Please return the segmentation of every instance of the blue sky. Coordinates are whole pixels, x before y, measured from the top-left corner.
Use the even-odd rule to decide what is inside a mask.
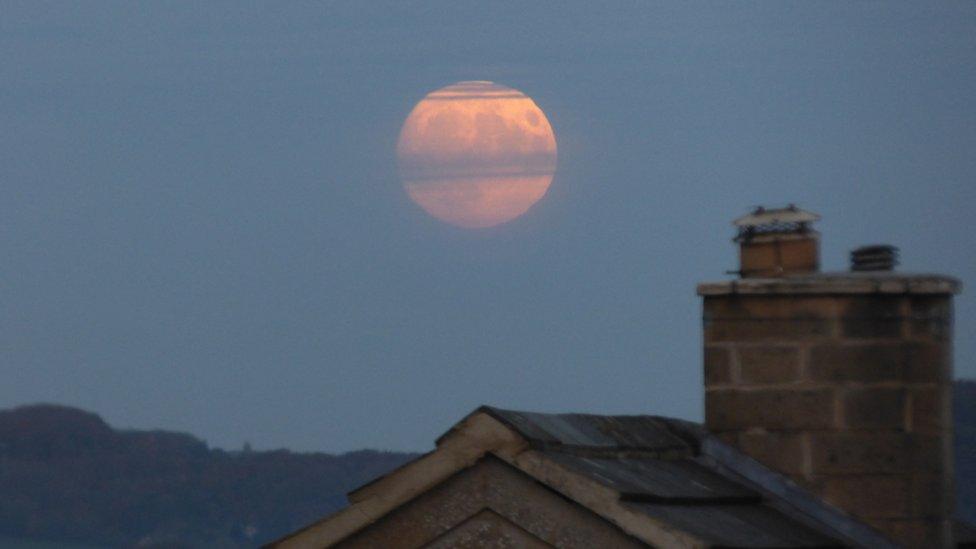
[[[115,426],[187,430],[218,446],[340,451],[364,447],[418,450],[479,403],[537,410],[658,414],[701,419],[700,281],[719,279],[737,264],[729,221],[757,205],[793,202],[821,214],[824,268],[843,269],[850,248],[883,241],[901,247],[903,270],[951,273],[970,287],[976,280],[976,247],[970,243],[976,199],[976,11],[974,3],[765,2],[761,3],[503,2],[66,3],[0,1],[0,311],[0,407],[45,400],[97,411]],[[480,232],[456,228],[431,218],[408,199],[396,174],[397,131],[413,105],[433,89],[461,80],[490,80],[522,90],[546,112],[560,145],[557,172],[548,194],[524,218]],[[968,290],[956,300],[956,375],[976,378],[976,301]]]

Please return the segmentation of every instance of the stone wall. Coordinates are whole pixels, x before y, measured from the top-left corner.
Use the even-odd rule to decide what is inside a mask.
[[[644,543],[630,536],[604,519],[495,457],[489,455],[409,502],[386,514],[366,528],[337,544],[342,549],[441,547],[558,547],[586,549],[601,547],[631,549],[647,547]]]
[[[806,282],[793,280],[768,287],[756,286],[743,294],[735,282],[699,290],[704,296],[704,364],[706,423],[709,430],[765,464],[788,475],[819,496],[909,546],[951,545],[952,484],[951,393],[951,293],[882,293],[869,284],[863,291],[852,291],[849,285],[825,284],[821,278]],[[844,293],[831,293],[842,286]]]

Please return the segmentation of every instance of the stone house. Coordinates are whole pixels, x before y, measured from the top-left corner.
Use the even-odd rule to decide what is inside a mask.
[[[276,547],[776,547],[976,547],[976,529],[953,520],[951,302],[961,285],[949,276],[895,273],[895,249],[882,245],[853,251],[851,272],[819,273],[819,236],[811,226],[818,216],[792,207],[773,210],[760,209],[736,221],[741,263],[739,279],[698,285],[703,300],[705,425],[661,417],[531,413],[481,407],[438,438],[435,450],[349,494],[350,506],[272,544]]]

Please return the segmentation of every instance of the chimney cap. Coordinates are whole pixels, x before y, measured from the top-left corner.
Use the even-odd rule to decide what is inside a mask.
[[[782,208],[774,208],[768,209],[761,206],[754,209],[751,213],[734,220],[733,225],[742,229],[756,228],[766,226],[786,224],[803,224],[817,221],[821,218],[818,214],[800,209],[791,203],[789,206]]]

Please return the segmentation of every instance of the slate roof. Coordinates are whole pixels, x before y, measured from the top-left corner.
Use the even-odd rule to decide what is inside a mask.
[[[686,421],[654,416],[607,416],[580,414],[542,414],[483,407],[483,411],[516,430],[532,447],[557,464],[593,479],[619,492],[621,501],[651,518],[691,534],[715,546],[732,547],[835,547],[855,545],[890,548],[891,543],[869,528],[808,496],[790,481],[717,441],[698,425]]]

